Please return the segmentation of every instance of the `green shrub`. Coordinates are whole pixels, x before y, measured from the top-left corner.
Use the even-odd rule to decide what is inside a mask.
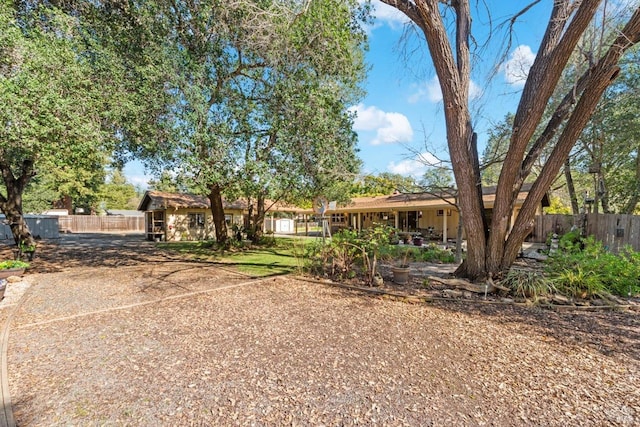
[[[607,251],[601,243],[591,236],[577,241],[567,239],[565,249],[559,251],[547,260],[547,275],[553,282],[559,292],[569,296],[588,298],[606,293],[610,293],[622,296],[634,295],[640,292],[640,253],[634,251],[629,247],[625,248],[617,255]]]
[[[582,249],[583,241],[579,228],[566,233],[559,238],[558,243],[558,248],[565,252],[569,252],[574,253],[578,252]]]
[[[543,296],[553,292],[555,289],[553,284],[545,279],[545,277],[540,273],[535,271],[511,268],[503,280],[502,285],[510,289],[510,291],[513,295],[528,298],[532,297],[535,301],[539,296]]]
[[[599,277],[592,271],[588,270],[584,270],[579,266],[572,269],[566,269],[557,273],[552,280],[559,293],[572,297],[589,298],[600,295],[606,292],[606,288]]]
[[[428,262],[455,263],[455,257],[453,253],[449,250],[440,248],[436,245],[432,244],[427,247],[422,249],[417,252],[416,261]]]
[[[30,264],[29,263],[18,260],[6,260],[8,261],[4,261],[0,262],[0,270],[13,269],[21,269],[28,268]]]

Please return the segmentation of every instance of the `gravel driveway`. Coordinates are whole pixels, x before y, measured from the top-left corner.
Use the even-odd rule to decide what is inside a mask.
[[[112,258],[84,254],[89,260],[54,265],[28,277],[31,286],[14,311],[8,336],[7,367],[15,421],[19,426],[94,425],[172,426],[177,425],[370,425],[451,426],[502,425],[591,426],[640,424],[640,323],[637,314],[614,312],[585,313],[577,312],[557,313],[530,308],[443,303],[439,305],[413,304],[380,296],[372,296],[291,277],[252,279],[216,264],[185,262],[155,251],[152,244],[124,239],[121,249],[116,246]],[[72,254],[79,244],[55,249]],[[130,254],[118,262],[118,253]]]

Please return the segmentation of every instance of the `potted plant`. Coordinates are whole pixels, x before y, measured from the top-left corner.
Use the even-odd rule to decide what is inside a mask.
[[[0,262],[0,279],[5,279],[11,276],[18,276],[22,275],[27,267],[29,267],[29,263],[18,260],[9,260]]]
[[[408,248],[405,252],[404,256],[400,264],[396,266],[392,266],[391,268],[393,275],[393,282],[400,285],[408,284],[408,280],[410,271],[410,267],[407,261],[408,256],[410,249]]]

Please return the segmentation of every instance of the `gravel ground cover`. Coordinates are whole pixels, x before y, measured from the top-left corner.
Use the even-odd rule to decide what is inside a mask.
[[[116,258],[91,258],[90,265],[53,263],[49,270],[27,276],[31,286],[15,312],[9,335],[8,361],[9,381],[15,419],[19,426],[82,425],[348,425],[473,426],[478,425],[627,426],[640,425],[640,321],[634,312],[554,312],[532,308],[459,302],[415,304],[383,296],[375,296],[290,277],[253,279],[216,265],[181,261],[158,253],[149,245],[120,263]]]

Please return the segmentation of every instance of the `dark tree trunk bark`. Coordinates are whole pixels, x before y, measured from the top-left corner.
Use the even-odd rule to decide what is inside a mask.
[[[565,160],[564,171],[565,179],[571,203],[572,211],[573,215],[579,215],[579,206],[577,196],[573,179],[571,171],[570,161],[568,157],[566,161]]]
[[[221,189],[218,184],[214,184],[209,187],[209,193],[208,197],[210,202],[215,230],[216,240],[220,246],[226,245],[228,241],[228,232],[226,222]]]
[[[462,260],[462,241],[464,228],[463,223],[463,219],[459,211],[459,220],[457,230],[456,241],[456,245],[455,262],[459,264]]]
[[[35,174],[32,160],[25,160],[22,165],[19,177],[15,177],[10,167],[7,163],[0,161],[0,169],[7,193],[7,198],[0,194],[0,210],[4,214],[12,232],[17,249],[17,258],[20,259],[26,254],[32,257],[36,247],[36,242],[30,231],[28,226],[24,219],[22,205],[22,195],[29,181]]]
[[[252,218],[252,243],[258,243],[262,239],[263,235],[263,226],[265,218],[265,195],[260,191],[258,197],[256,201],[256,208]]]
[[[598,190],[600,193],[600,200],[602,208],[602,212],[605,214],[611,213],[611,209],[609,203],[609,195],[607,186],[604,179],[604,175],[601,173],[598,179]]]

